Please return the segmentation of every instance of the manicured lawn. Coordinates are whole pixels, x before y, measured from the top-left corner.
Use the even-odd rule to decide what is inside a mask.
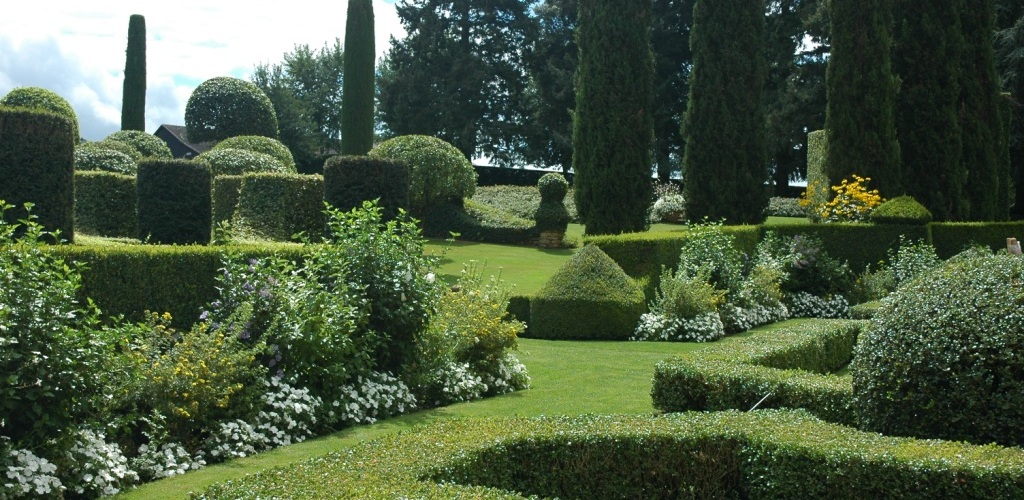
[[[650,396],[654,365],[669,356],[702,348],[702,344],[686,343],[579,342],[521,339],[519,357],[527,367],[532,380],[532,389],[498,397],[409,414],[372,425],[352,428],[331,435],[246,458],[216,465],[181,476],[147,484],[122,496],[131,499],[178,499],[187,497],[189,491],[199,491],[214,483],[240,477],[246,474],[343,449],[363,441],[396,432],[407,431],[417,425],[454,417],[524,416],[631,413],[642,414],[654,412]]]

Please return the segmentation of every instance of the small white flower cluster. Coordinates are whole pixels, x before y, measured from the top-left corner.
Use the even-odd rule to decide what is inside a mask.
[[[308,389],[295,388],[276,377],[272,377],[263,396],[264,408],[258,415],[254,426],[255,432],[264,438],[263,446],[273,448],[303,441],[313,435],[313,429],[317,421],[316,414],[322,403],[320,398],[312,396]]]
[[[153,480],[183,474],[190,470],[198,470],[207,464],[203,459],[201,452],[194,457],[181,445],[177,443],[166,443],[158,446],[143,444],[138,449],[139,454],[131,461],[133,468],[145,478]]]
[[[334,420],[348,424],[373,423],[378,419],[406,412],[416,407],[416,398],[405,384],[397,378],[387,373],[372,372],[366,376],[359,376],[355,384],[349,385],[342,388],[340,393],[348,397],[333,402],[329,415]]]
[[[208,454],[211,460],[218,461],[233,458],[241,458],[255,454],[266,441],[266,437],[259,433],[250,423],[240,420],[219,423],[218,431],[213,432],[207,441]]]
[[[782,321],[789,318],[789,311],[784,304],[779,303],[775,307],[758,304],[751,307],[741,307],[731,304],[724,304],[718,311],[727,332],[743,332],[767,324]]]
[[[435,405],[441,405],[473,400],[481,398],[487,391],[488,387],[481,377],[473,373],[468,363],[458,363],[450,362],[437,370],[431,378],[436,381],[437,385],[442,393],[443,400],[435,401]]]
[[[57,496],[65,489],[60,480],[55,474],[57,470],[56,466],[44,458],[38,457],[28,450],[21,449],[19,450],[9,450],[5,457],[0,457],[0,471],[4,472],[0,477],[0,499],[15,498],[26,496],[42,497],[47,496]]]
[[[849,302],[842,296],[837,294],[830,297],[818,297],[805,292],[797,292],[792,294],[788,294],[784,299],[788,306],[791,316],[795,318],[848,318],[850,314]]]
[[[506,352],[500,359],[492,372],[486,372],[481,375],[482,382],[491,389],[494,396],[528,388],[530,384],[530,378],[524,364],[520,362],[518,358],[511,353]]]
[[[637,341],[688,341],[703,342],[712,341],[724,337],[725,333],[724,325],[718,312],[713,311],[688,319],[677,318],[671,319],[657,313],[646,313],[642,315],[631,339]]]
[[[79,432],[77,441],[67,452],[68,463],[74,468],[65,474],[65,480],[68,484],[68,489],[77,494],[93,497],[118,494],[126,486],[138,482],[139,475],[129,467],[129,462],[117,445],[106,442],[104,434],[86,430]]]

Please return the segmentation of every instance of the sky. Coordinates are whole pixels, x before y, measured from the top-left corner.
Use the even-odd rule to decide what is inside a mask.
[[[0,97],[16,87],[30,86],[47,88],[68,100],[78,115],[82,136],[88,140],[100,140],[119,129],[128,25],[132,13],[145,16],[147,48],[146,132],[153,133],[162,124],[183,125],[185,105],[194,88],[211,77],[231,76],[247,80],[255,65],[281,63],[285,54],[304,44],[317,49],[344,37],[347,2],[337,0],[330,2],[309,0],[225,2],[181,0],[170,2],[103,0],[88,2],[65,0],[28,0],[5,6],[0,22]],[[394,0],[373,0],[375,23],[375,47],[379,58],[387,51],[391,35],[400,38],[405,35],[394,9]]]

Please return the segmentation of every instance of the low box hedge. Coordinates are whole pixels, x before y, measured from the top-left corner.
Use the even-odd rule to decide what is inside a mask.
[[[197,320],[202,309],[217,297],[216,277],[225,253],[229,252],[248,258],[256,258],[275,255],[294,260],[301,260],[304,253],[303,247],[295,244],[266,244],[268,245],[190,246],[119,245],[99,246],[60,245],[49,249],[69,261],[85,264],[78,299],[83,303],[90,298],[107,317],[122,315],[131,320],[143,320],[145,311],[172,313],[172,326],[186,330]]]
[[[859,273],[868,266],[886,260],[889,249],[898,247],[901,234],[911,240],[921,240],[928,241],[928,227],[921,225],[878,224],[858,223],[841,223],[815,224],[809,222],[805,224],[781,225],[771,226],[769,229],[777,234],[789,237],[804,235],[816,238],[822,242],[823,249],[832,257],[848,262],[852,270]]]
[[[1021,449],[884,436],[826,422],[801,411],[764,410],[753,412],[684,413],[661,416],[589,416],[449,420],[365,443],[350,449],[272,469],[213,486],[192,498],[201,499],[274,498],[479,498],[484,499],[535,498],[766,498],[853,499],[886,497],[914,499],[954,498],[1009,499],[1024,497],[1024,453]]]
[[[832,320],[793,320],[757,330],[748,335],[725,338],[694,355],[685,355],[661,362],[656,366],[652,391],[653,405],[662,412],[705,410],[750,409],[760,402],[762,408],[803,408],[825,420],[853,425],[855,416],[851,409],[852,389],[850,378],[830,375],[850,362],[857,336],[865,323],[856,321]]]
[[[1006,248],[1006,238],[1013,237],[1024,240],[1024,221],[1016,221],[1012,222],[955,222],[933,223],[929,225],[931,233],[931,241],[939,257],[945,259],[957,254],[969,246],[977,244],[986,246],[996,250]]]

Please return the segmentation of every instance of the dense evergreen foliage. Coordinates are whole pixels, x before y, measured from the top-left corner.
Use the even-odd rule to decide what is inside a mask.
[[[373,146],[374,130],[375,64],[374,35],[374,16],[371,0],[349,0],[346,22],[345,45],[347,52],[344,62],[344,74],[348,76],[343,80],[343,94],[341,116],[342,133],[341,142],[341,154],[346,155],[365,155]]]
[[[763,220],[769,194],[765,185],[768,178],[762,100],[766,69],[764,54],[764,7],[762,1],[746,0],[738,4],[699,0],[694,9],[694,25],[690,39],[694,62],[690,83],[690,97],[683,129],[686,145],[683,174],[688,219],[699,220],[704,218],[723,219],[731,223],[756,223]]]
[[[961,0],[897,0],[894,4],[894,31],[893,70],[901,81],[895,114],[900,146],[905,191],[923,203],[940,220],[964,218],[969,208],[964,191],[968,175],[960,160],[961,136],[958,115],[958,105],[961,76],[961,59],[964,49],[959,14],[965,2]]]
[[[1010,119],[1009,150],[1013,180],[1015,200],[1024,200],[1024,50],[1019,49],[1024,46],[1024,3],[1017,0],[997,0],[995,4],[996,18],[996,31],[994,35],[995,58],[1005,95],[1011,115]],[[1017,202],[1011,208],[1013,219],[1024,218],[1024,203]]]
[[[185,114],[185,122],[189,142],[217,141],[240,135],[259,135],[274,138],[278,138],[278,124],[273,104],[262,90],[252,83],[232,77],[215,77],[201,83],[193,92],[186,105]]]
[[[166,160],[151,159],[140,162],[137,177],[137,227],[139,240],[160,244],[206,244],[210,242],[212,231],[212,174],[209,166],[203,162],[182,160]]]
[[[854,174],[871,178],[872,184],[885,196],[899,195],[903,190],[900,169],[900,151],[895,129],[894,116],[897,82],[892,72],[890,31],[892,22],[891,0],[832,0],[830,5],[832,50],[827,69],[827,103],[825,128],[828,140],[826,172],[833,185]]]
[[[56,93],[47,89],[38,87],[17,87],[8,92],[0,101],[1,106],[35,108],[58,114],[67,118],[71,121],[73,138],[76,143],[80,140],[79,124],[77,115],[68,101]]]
[[[121,118],[121,129],[145,131],[146,69],[146,36],[145,19],[143,15],[134,14],[130,16],[129,24],[123,87],[123,96]]]

